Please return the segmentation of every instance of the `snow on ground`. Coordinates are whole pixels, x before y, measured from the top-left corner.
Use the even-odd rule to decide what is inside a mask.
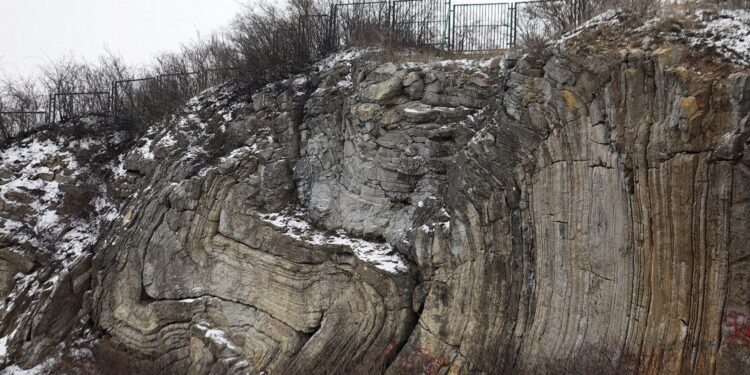
[[[5,337],[0,338],[0,364],[4,363],[7,355],[7,343],[9,336],[5,336]]]
[[[0,169],[10,173],[10,178],[3,183],[0,179],[0,200],[17,207],[19,211],[30,210],[20,221],[0,217],[0,233],[20,244],[27,243],[41,250],[53,251],[56,258],[62,260],[66,263],[71,262],[96,240],[102,219],[109,220],[114,218],[117,208],[106,199],[106,187],[102,185],[99,194],[92,203],[96,209],[96,215],[87,220],[66,218],[58,210],[64,199],[64,192],[60,187],[66,183],[74,185],[76,179],[86,176],[88,167],[79,165],[72,153],[63,147],[64,139],[53,139],[41,140],[36,137],[31,137],[0,151]],[[101,140],[86,138],[69,143],[66,147],[80,147],[88,150],[105,147]]]
[[[714,50],[732,63],[739,66],[750,66],[750,10],[723,10],[699,10],[694,13],[678,13],[678,18],[685,20],[687,25],[696,24],[696,26],[686,26],[678,25],[677,31],[672,30],[667,33],[662,33],[660,27],[671,18],[667,15],[659,15],[645,21],[633,30],[640,36],[650,36],[661,33],[666,40],[682,43],[686,42],[694,47]],[[558,46],[564,44],[585,32],[607,26],[613,26],[621,22],[623,11],[619,10],[609,10],[594,17],[575,29],[563,34],[557,42]]]
[[[146,138],[144,144],[135,150],[143,157],[143,158],[148,160],[152,160],[156,157],[155,156],[151,148],[151,145],[153,141],[150,139]]]
[[[361,259],[372,264],[382,270],[393,273],[407,270],[405,264],[397,252],[390,244],[374,242],[347,236],[344,230],[339,230],[333,236],[314,229],[311,224],[303,219],[303,214],[268,213],[259,215],[260,219],[285,231],[285,235],[300,241],[319,246],[328,245],[339,245],[348,247]]]
[[[50,140],[41,141],[35,138],[0,151],[0,167],[13,173],[10,181],[0,186],[0,198],[6,202],[12,202],[20,207],[25,206],[33,209],[34,223],[25,223],[37,236],[32,239],[25,235],[19,230],[5,233],[20,242],[33,242],[37,239],[42,238],[54,237],[60,234],[61,228],[56,225],[59,218],[57,213],[53,208],[60,203],[62,196],[58,182],[53,179],[57,174],[71,173],[67,177],[74,176],[78,173],[78,166],[72,154],[63,150],[54,142]],[[9,223],[7,219],[0,218],[0,223],[4,222],[3,228],[12,226],[18,229],[23,223]],[[31,202],[24,201],[32,198]]]
[[[48,374],[54,371],[52,369],[54,366],[54,358],[51,358],[46,361],[32,368],[28,369],[23,369],[16,365],[13,365],[0,370],[0,375],[39,375]]]
[[[559,40],[557,41],[558,45],[564,44],[569,40],[575,38],[586,31],[598,28],[607,25],[613,25],[620,22],[619,18],[622,12],[620,10],[610,9],[592,18],[576,28],[563,34]]]
[[[165,151],[171,153],[177,150],[185,150],[181,153],[180,161],[192,161],[211,154],[204,146],[212,139],[226,132],[227,123],[237,119],[237,112],[244,108],[250,103],[246,99],[234,97],[234,89],[229,85],[218,85],[210,88],[191,98],[178,114],[172,116],[170,121],[155,124],[149,128],[144,138],[144,144],[133,152],[145,160],[154,160],[157,155],[156,151]],[[119,164],[111,166],[118,177],[123,177],[127,174],[122,159]],[[223,125],[216,127],[211,125],[218,117]]]
[[[702,28],[698,30],[698,35],[690,38],[691,45],[701,47],[711,47],[735,64],[742,66],[750,66],[750,11],[746,10],[722,10],[717,13],[700,10],[695,16],[704,23]]]
[[[59,284],[65,271],[92,247],[97,240],[102,223],[117,217],[118,207],[107,196],[107,186],[97,175],[93,166],[82,160],[101,155],[109,150],[107,146],[121,142],[122,134],[112,133],[104,137],[86,137],[78,139],[70,139],[63,136],[48,138],[49,134],[39,133],[0,150],[0,236],[10,240],[8,251],[21,252],[33,258],[44,253],[45,265],[54,271],[50,277],[45,270],[36,269],[27,274],[20,272],[15,276],[13,289],[8,296],[0,301],[0,316],[6,316],[19,308],[19,296],[37,296],[40,291],[49,290]],[[10,366],[0,371],[0,375],[49,374],[59,358],[53,358],[27,371],[17,366]],[[88,216],[82,216],[70,211],[68,204],[91,204]],[[0,339],[0,365],[6,360],[7,344],[17,331]],[[77,196],[66,197],[66,192],[74,192],[81,187],[92,190],[92,197],[85,195],[81,198]],[[32,299],[25,311],[31,311],[37,299]]]
[[[350,49],[331,55],[314,65],[319,71],[330,70],[335,66],[342,63],[349,63],[353,60],[356,60],[364,54],[370,52],[375,52],[382,49],[376,48],[370,48],[366,49]]]

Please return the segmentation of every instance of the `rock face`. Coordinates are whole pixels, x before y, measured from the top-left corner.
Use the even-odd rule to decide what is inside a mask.
[[[750,314],[747,259],[750,252],[750,73],[716,63],[716,69],[695,69],[712,63],[679,46],[625,47],[595,52],[572,44],[542,58],[527,57],[514,61],[378,64],[366,56],[324,61],[316,72],[270,85],[250,97],[237,95],[230,86],[213,89],[192,100],[180,114],[154,127],[122,161],[123,173],[114,182],[113,194],[125,198],[118,217],[105,226],[91,257],[81,257],[54,293],[74,297],[96,333],[93,358],[110,373],[274,374],[655,373],[739,373],[747,366],[750,350],[746,315]],[[34,263],[0,251],[0,292],[13,287],[4,274],[29,272]],[[15,345],[44,347],[55,343],[28,334],[11,336]],[[33,327],[39,333],[52,318],[40,313]],[[17,362],[32,365],[39,359],[15,354]],[[82,276],[90,263],[92,277]],[[45,304],[56,306],[54,295]]]

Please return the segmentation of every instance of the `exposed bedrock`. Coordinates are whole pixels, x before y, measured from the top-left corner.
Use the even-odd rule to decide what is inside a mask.
[[[614,56],[556,55],[537,68],[523,60],[511,71],[481,129],[452,160],[445,197],[451,218],[449,231],[437,225],[417,233],[416,257],[427,298],[417,327],[391,369],[392,374],[418,367],[448,368],[448,372],[560,371],[568,372],[602,368],[643,373],[736,372],[748,352],[744,317],[748,312],[744,253],[748,252],[747,189],[750,183],[746,156],[750,94],[747,72],[720,77],[694,72],[679,65],[683,50],[662,49],[654,51],[624,50]]]
[[[143,140],[123,158],[106,191],[120,212],[103,211],[88,240],[96,245],[92,255],[80,248],[55,263],[45,249],[25,254],[17,237],[0,238],[0,329],[12,362],[30,368],[55,351],[62,340],[89,327],[95,359],[111,373],[240,374],[427,374],[584,372],[691,373],[736,373],[750,364],[750,222],[750,73],[694,56],[682,47],[591,51],[569,46],[541,59],[376,64],[374,57],[351,51],[318,64],[316,71],[268,86],[248,97],[226,85],[208,91],[190,101],[180,113],[151,128]],[[34,201],[6,186],[0,216],[23,223]],[[19,180],[19,171],[0,171],[0,186]],[[39,176],[19,167],[36,186],[56,176]],[[49,189],[39,188],[26,194],[44,196]],[[48,169],[65,178],[62,166]],[[83,205],[95,195],[78,197]]]
[[[242,104],[224,125],[221,152],[189,153],[203,139],[188,139],[185,122],[178,118],[152,134],[146,150],[129,154],[125,167],[140,174],[138,195],[130,200],[95,257],[94,317],[109,344],[108,355],[127,355],[147,371],[181,373],[487,373],[559,371],[598,366],[643,373],[732,372],[747,356],[744,316],[749,313],[747,272],[750,163],[747,153],[750,83],[748,72],[721,75],[695,72],[684,60],[685,50],[664,48],[652,51],[629,49],[612,54],[557,53],[541,64],[523,58],[507,70],[488,64],[379,65],[364,59],[337,62],[320,72],[267,87]],[[202,103],[188,119],[211,129],[216,112]]]

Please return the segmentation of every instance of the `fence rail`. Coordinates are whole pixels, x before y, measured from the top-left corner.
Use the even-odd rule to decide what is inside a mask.
[[[134,120],[132,116],[136,108],[163,105],[167,102],[179,103],[200,91],[226,79],[225,73],[235,68],[214,68],[195,72],[169,73],[146,77],[118,80],[111,83],[108,91],[73,92],[54,92],[49,94],[42,110],[13,109],[0,111],[0,143],[33,130],[41,126],[85,116],[103,116],[111,123]],[[147,98],[136,94],[138,90],[146,89],[145,85],[155,85],[148,88],[153,95]]]
[[[452,4],[450,0],[356,0],[340,2],[331,5],[329,14],[304,14],[299,16],[299,31],[306,41],[303,53],[313,59],[324,57],[323,53],[360,42],[367,44],[389,42],[437,47],[441,49],[468,53],[510,49],[516,45],[519,32],[537,32],[549,26],[542,21],[551,4],[558,7],[555,14],[563,16],[562,23],[578,25],[590,11],[583,0],[549,0],[464,4]],[[105,116],[114,122],[135,120],[132,116],[136,108],[155,108],[166,103],[174,104],[226,78],[226,72],[235,68],[217,68],[190,72],[167,73],[150,77],[129,78],[112,82],[108,91],[78,92],[54,92],[50,94],[44,111],[20,109],[0,112],[0,141],[6,140],[15,133],[21,133],[38,126],[87,115]]]
[[[458,4],[453,6],[453,20],[450,50],[466,52],[477,52],[498,49],[507,49],[512,47],[515,42],[513,30],[516,19],[514,3],[482,3],[480,4]]]
[[[558,22],[573,25],[579,24],[587,13],[586,2],[582,0],[545,0],[510,2],[451,4],[451,0],[384,0],[378,1],[362,0],[364,1],[341,2],[331,6],[329,21],[332,32],[328,33],[334,40],[330,43],[335,46],[345,46],[357,42],[367,44],[372,42],[412,44],[424,46],[432,46],[456,52],[482,52],[509,49],[516,45],[520,28],[527,33],[535,29],[540,30],[545,26],[540,20],[545,13],[549,13],[549,6],[555,7],[555,17],[562,17]]]

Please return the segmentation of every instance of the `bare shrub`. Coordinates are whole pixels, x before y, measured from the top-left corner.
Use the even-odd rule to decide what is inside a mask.
[[[318,30],[303,30],[303,26],[320,28],[328,26],[311,20],[310,16],[325,13],[319,4],[307,1],[294,1],[286,8],[265,4],[249,8],[235,20],[228,33],[228,37],[236,51],[234,67],[237,68],[237,78],[244,85],[251,90],[294,73],[300,72],[309,66],[318,55],[324,55],[332,51],[311,51],[308,47],[308,43],[325,47],[325,42],[320,40],[311,41],[310,38],[322,38],[326,35]]]
[[[48,122],[67,121],[86,116],[102,116],[122,129],[140,133],[150,124],[172,113],[189,98],[212,85],[231,80],[248,93],[268,83],[309,69],[314,62],[344,46],[380,46],[388,48],[415,47],[440,43],[443,37],[442,30],[427,25],[441,22],[446,10],[433,1],[402,5],[412,7],[395,11],[396,6],[383,5],[378,8],[354,6],[354,11],[334,11],[333,0],[292,0],[285,6],[262,4],[247,8],[239,15],[225,32],[212,34],[184,45],[176,52],[160,54],[147,66],[137,67],[127,66],[120,57],[107,53],[95,62],[80,61],[69,55],[41,66],[41,75],[37,80],[15,81],[6,85],[5,92],[0,92],[0,108],[33,108],[48,111]],[[9,131],[9,121],[0,115],[0,134],[5,140],[20,131]],[[34,83],[36,92],[44,90],[50,95],[20,95],[30,90],[25,85]],[[28,125],[14,125],[25,130]]]
[[[617,8],[625,9],[641,16],[651,15],[660,8],[663,0],[578,0],[572,1],[566,0],[522,4],[520,6],[522,18],[536,20],[543,25],[546,33],[553,34],[568,30],[602,12],[608,9]]]
[[[722,9],[741,9],[750,10],[750,0],[698,0],[697,3],[704,6],[713,6]]]
[[[51,95],[50,99],[51,121],[66,121],[74,118],[91,115],[103,116],[109,113],[111,103],[109,93],[111,82],[120,79],[128,74],[128,69],[119,57],[109,53],[99,58],[99,62],[93,63],[81,61],[69,56],[64,57],[56,61],[48,63],[41,67],[42,74],[41,83]]]
[[[40,92],[40,88],[37,82],[29,78],[13,80],[6,79],[0,83],[0,118],[0,143],[3,143],[12,138],[26,133],[30,131],[40,124],[44,122],[44,113],[36,113],[44,110],[46,103],[44,96]]]
[[[518,47],[532,56],[542,59],[547,55],[552,36],[555,31],[547,22],[545,22],[528,9],[521,8],[521,14],[518,20],[516,35]]]

